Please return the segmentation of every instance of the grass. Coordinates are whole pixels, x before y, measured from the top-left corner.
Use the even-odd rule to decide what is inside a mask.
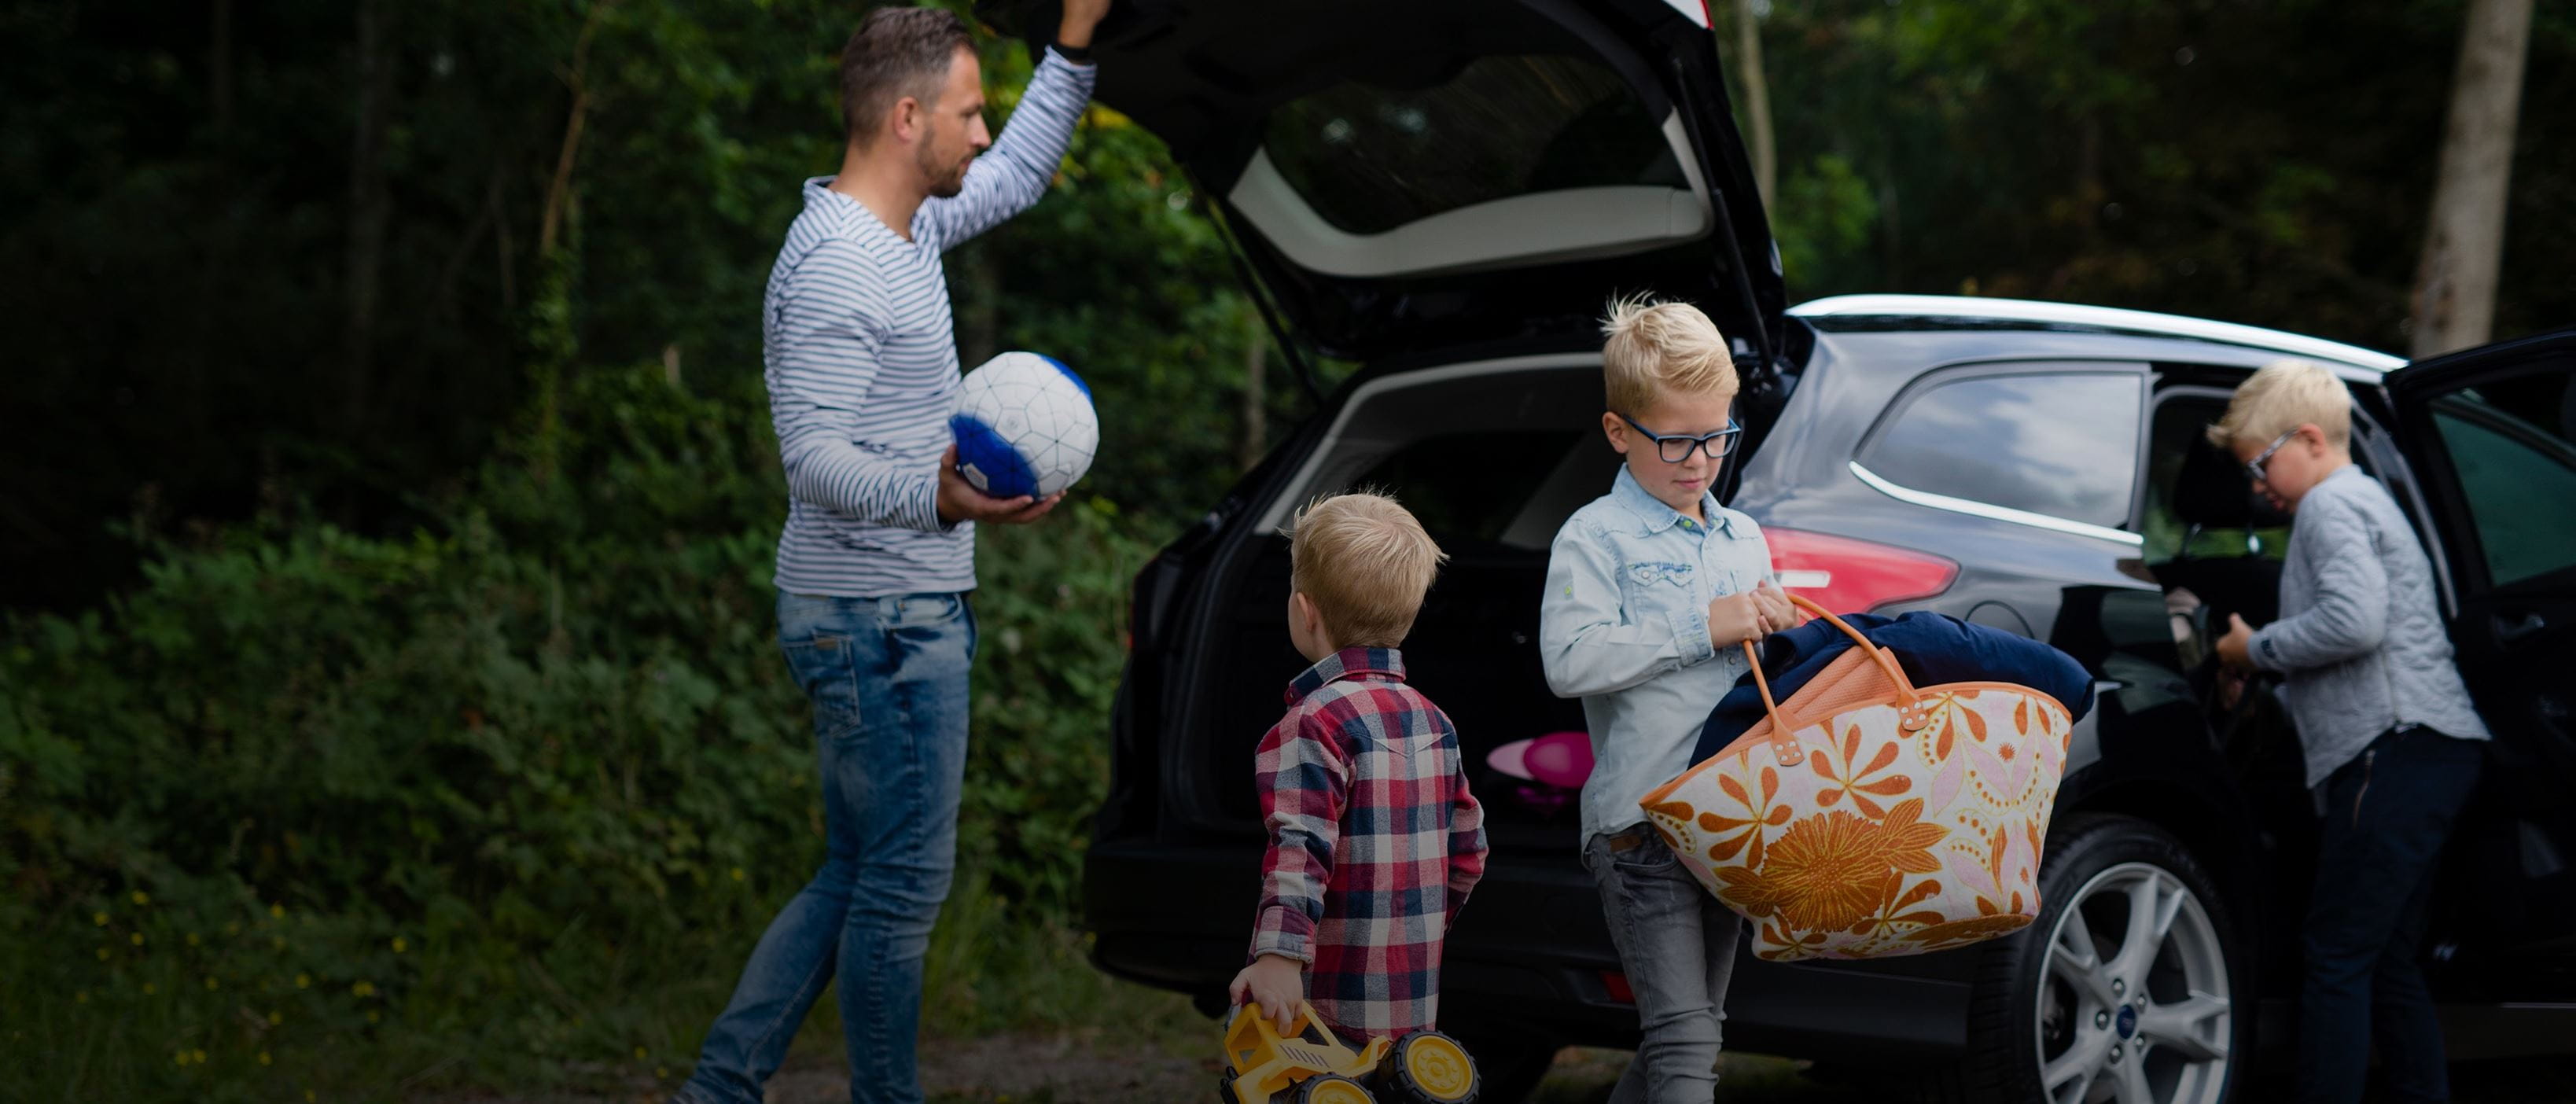
[[[19,1060],[0,1064],[0,1100],[37,1102],[124,1099],[284,1102],[377,1101],[393,1104],[598,1104],[662,1100],[686,1073],[701,1031],[722,1006],[757,930],[705,938],[696,954],[655,948],[596,954],[608,935],[569,928],[555,950],[524,963],[535,997],[478,1008],[469,995],[415,990],[363,1013],[331,1016],[331,1004],[290,977],[245,979],[206,970],[204,954],[116,939],[113,970],[96,959],[97,932],[75,926],[0,947],[0,1039]],[[932,1104],[1078,1104],[1099,1101],[1197,1100],[1213,1096],[1216,1027],[1179,995],[1113,980],[1089,968],[1087,938],[1061,925],[1015,915],[970,874],[962,878],[928,950],[924,1021],[925,1082],[937,1087]],[[846,1063],[833,993],[817,1002],[770,1097],[780,1104],[812,1104],[847,1099]],[[1856,1088],[1814,1082],[1797,1061],[1729,1052],[1720,1093],[1731,1104],[1826,1104],[1863,1099]],[[2455,1098],[2463,1103],[2576,1101],[2576,1070],[2560,1060],[2455,1066]],[[1625,1051],[1568,1048],[1532,1104],[1601,1104],[1629,1059]],[[2261,1100],[2284,1086],[2275,1079],[2249,1081],[2241,1097]],[[420,976],[440,976],[432,960]]]

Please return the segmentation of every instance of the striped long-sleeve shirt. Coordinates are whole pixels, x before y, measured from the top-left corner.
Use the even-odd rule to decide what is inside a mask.
[[[854,597],[970,590],[974,585],[972,523],[943,526],[935,510],[939,462],[952,438],[948,423],[960,390],[960,367],[941,254],[1035,203],[1048,187],[1088,100],[1095,71],[1049,52],[1043,57],[1003,133],[969,168],[958,196],[927,199],[912,218],[909,242],[854,199],[829,189],[830,177],[805,182],[805,209],[789,228],[768,284],[764,310],[766,380],[791,502],[778,550],[775,584],[788,593]]]
[[[1256,779],[1271,838],[1250,958],[1273,954],[1307,963],[1307,997],[1321,1019],[1347,1038],[1392,1037],[1435,1026],[1444,936],[1483,871],[1487,851],[1481,808],[1469,790],[1457,736],[1447,716],[1405,681],[1401,655],[1393,649],[1352,648],[1323,659],[1294,680],[1286,692],[1288,711],[1263,739],[1256,755]]]

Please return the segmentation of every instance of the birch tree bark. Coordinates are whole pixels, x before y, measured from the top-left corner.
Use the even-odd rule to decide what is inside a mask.
[[[2512,159],[2533,7],[2531,0],[2470,0],[2421,261],[2412,299],[2411,351],[2417,359],[2489,342],[2497,294]]]

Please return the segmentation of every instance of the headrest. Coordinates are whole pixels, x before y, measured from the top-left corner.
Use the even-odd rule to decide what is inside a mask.
[[[2195,435],[2186,447],[2186,455],[2176,480],[2171,507],[2183,522],[2209,528],[2271,527],[2288,524],[2288,518],[2254,494],[2244,465],[2231,454]]]

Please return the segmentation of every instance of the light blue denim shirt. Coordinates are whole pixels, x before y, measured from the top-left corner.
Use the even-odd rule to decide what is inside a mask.
[[[1595,763],[1580,800],[1584,838],[1619,831],[1646,819],[1637,800],[1684,770],[1707,714],[1748,668],[1742,648],[1710,640],[1707,605],[1714,598],[1752,589],[1773,572],[1766,543],[1756,522],[1704,493],[1701,510],[1712,526],[1693,522],[1649,494],[1622,465],[1610,493],[1575,511],[1553,541],[1542,610],[1540,644],[1548,685],[1560,697],[1582,697]]]

